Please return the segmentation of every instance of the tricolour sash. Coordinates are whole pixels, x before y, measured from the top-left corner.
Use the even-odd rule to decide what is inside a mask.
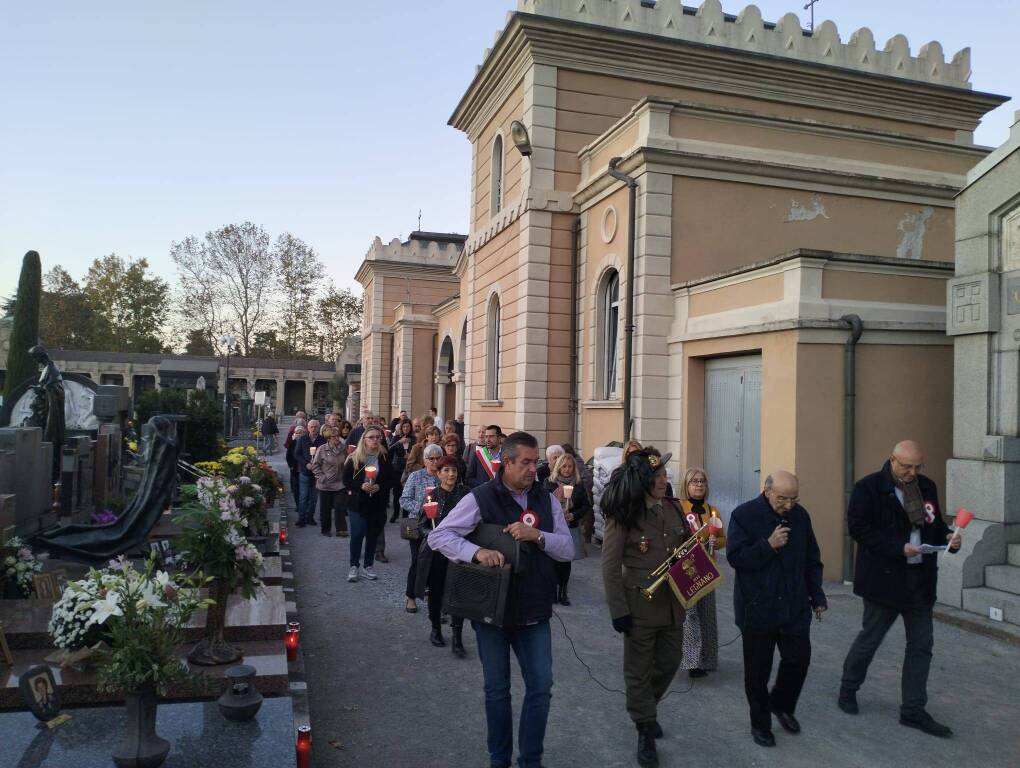
[[[493,459],[490,457],[488,449],[481,446],[476,446],[475,450],[476,455],[486,472],[490,480],[495,478],[496,474],[496,469],[493,465]]]

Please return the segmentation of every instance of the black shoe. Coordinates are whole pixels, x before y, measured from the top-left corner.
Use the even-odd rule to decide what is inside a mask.
[[[316,525],[319,523],[314,519],[310,519],[307,524],[310,525]]]
[[[900,715],[900,724],[909,727],[915,728],[931,735],[942,738],[948,738],[952,736],[952,731],[949,727],[935,721],[930,714],[923,710],[920,713],[911,715]]]
[[[694,679],[708,677],[708,672],[700,668],[694,668],[689,670],[689,677]]]
[[[376,562],[388,563],[389,561],[384,553],[377,553],[375,557]]]
[[[466,657],[466,650],[463,644],[462,637],[463,626],[455,626],[453,629],[453,635],[451,645],[451,650],[454,655],[460,658]]]
[[[389,522],[390,523],[394,523],[397,521],[397,517],[398,516],[394,515],[390,517]]]
[[[800,732],[801,728],[799,723],[793,714],[783,712],[773,709],[772,712],[776,717],[783,729],[792,734],[796,734]]]
[[[568,597],[567,592],[565,587],[561,587],[559,591],[559,604],[565,606],[569,606],[571,603]]]
[[[440,627],[434,627],[431,632],[430,639],[431,644],[436,647],[445,647],[446,644],[441,631]]]
[[[856,697],[856,692],[841,687],[837,703],[839,708],[845,713],[855,715],[859,714],[859,709]]]
[[[659,763],[654,735],[654,723],[643,723],[638,725],[638,743],[637,758],[638,764],[644,768],[658,768]]]
[[[322,535],[326,537],[332,537],[332,533],[328,531],[321,531]]]
[[[664,733],[662,728],[660,724],[656,721],[655,721],[652,728],[653,732],[653,737],[656,739],[660,739],[664,737]]]
[[[754,742],[760,746],[767,747],[774,747],[776,743],[773,733],[769,730],[752,728],[751,732]]]

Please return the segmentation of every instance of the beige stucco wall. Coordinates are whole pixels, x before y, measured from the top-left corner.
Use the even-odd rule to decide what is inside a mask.
[[[784,296],[784,278],[782,274],[772,274],[714,289],[690,294],[689,315],[694,316],[710,314],[782,300]]]
[[[822,287],[822,297],[829,299],[856,299],[868,301],[895,302],[908,304],[939,305],[944,304],[946,293],[946,277],[925,278],[917,276],[895,275],[827,269],[823,272]]]
[[[910,218],[922,213],[924,206],[896,201],[807,192],[778,187],[675,176],[673,180],[673,215],[672,220],[673,282],[683,282],[761,261],[798,248],[806,248],[891,257],[897,257],[897,248],[914,228]],[[929,260],[953,261],[954,213],[951,207],[934,208],[925,225],[920,257]],[[817,202],[825,211],[811,220],[788,221],[795,203],[814,212]]]
[[[435,331],[427,328],[413,328],[413,340],[415,353],[413,357],[412,399],[409,408],[409,412],[419,416],[427,413],[429,408],[434,405],[434,382],[435,361],[438,348]]]
[[[497,134],[501,132],[503,139],[504,179],[503,204],[517,199],[521,192],[522,158],[510,139],[510,124],[515,119],[519,119],[523,111],[524,85],[522,81],[514,89],[492,119],[481,132],[472,149],[474,188],[473,193],[472,232],[483,228],[490,218],[491,168],[492,145]]]

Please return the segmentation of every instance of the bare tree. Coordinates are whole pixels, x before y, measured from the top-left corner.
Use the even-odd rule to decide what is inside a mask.
[[[316,302],[319,309],[320,322],[310,340],[317,353],[325,360],[334,361],[339,357],[348,339],[360,330],[363,311],[363,296],[357,295],[348,289],[339,289],[330,281]]]
[[[231,224],[206,234],[203,240],[192,237],[172,246],[171,255],[178,268],[183,302],[180,310],[190,316],[189,327],[208,331],[218,348],[220,334],[224,329],[233,332],[244,355],[249,355],[254,344],[256,335],[271,329],[273,295],[277,274],[269,236],[261,227],[250,222]]]

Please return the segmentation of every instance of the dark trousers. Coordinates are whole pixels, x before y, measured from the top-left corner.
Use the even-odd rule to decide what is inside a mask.
[[[346,506],[347,490],[330,491],[318,490],[319,497],[320,525],[322,533],[329,534],[335,517],[335,527],[337,532],[347,531]]]
[[[407,517],[407,512],[401,508],[399,501],[403,491],[403,485],[399,482],[394,485],[392,492],[392,517]]]
[[[565,590],[567,586],[571,572],[571,561],[564,562],[554,561],[554,568],[557,576],[559,587]]]
[[[418,561],[418,556],[421,544],[421,540],[409,540],[408,543],[410,545],[411,559],[408,571],[406,585],[405,595],[409,600],[417,598],[415,592]]]
[[[428,615],[433,628],[441,627],[442,602],[448,565],[447,557],[435,551],[432,557],[428,578]],[[457,628],[463,625],[463,617],[451,617],[452,627]]]
[[[902,616],[906,635],[906,648],[901,680],[901,714],[909,716],[917,714],[925,709],[927,702],[927,683],[932,656],[933,640],[932,605],[917,600],[910,608],[901,609],[885,606],[865,600],[862,628],[850,648],[843,667],[841,686],[851,691],[857,691],[864,682],[869,665],[887,632],[898,617]]]
[[[682,626],[650,627],[635,625],[624,638],[624,675],[626,691],[626,704],[629,715],[636,724],[649,723],[657,719],[657,704],[668,689],[682,660],[682,647],[683,637]]]
[[[293,496],[296,510],[299,506],[300,498],[300,489],[299,478],[300,474],[299,470],[291,468],[290,473],[290,486]]]
[[[751,632],[744,630],[743,635],[743,647],[745,692],[748,699],[752,728],[771,731],[771,710],[793,714],[810,665],[811,647],[809,630],[789,634],[778,630],[767,632]],[[774,654],[777,646],[780,654],[780,663],[775,683],[770,694],[768,686],[772,670]]]

